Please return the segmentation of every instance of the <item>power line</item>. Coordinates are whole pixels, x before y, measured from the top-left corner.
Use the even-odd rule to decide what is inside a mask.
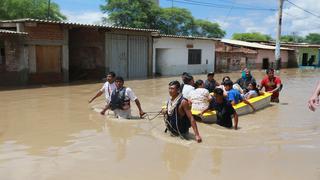
[[[288,0],[286,0],[287,2],[299,9],[305,12],[314,16],[318,18],[320,18],[320,16],[310,11],[305,9],[300,6],[299,6],[292,2]]]
[[[196,5],[200,6],[211,7],[225,9],[230,9],[232,7],[234,9],[248,10],[261,11],[276,11],[276,9],[271,8],[267,8],[249,7],[243,7],[230,5],[222,4],[208,3],[196,1],[190,0],[166,0],[172,2],[173,1],[177,3],[185,4]]]

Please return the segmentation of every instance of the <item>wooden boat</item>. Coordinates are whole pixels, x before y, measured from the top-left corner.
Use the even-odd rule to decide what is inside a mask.
[[[248,101],[253,105],[256,110],[259,110],[264,108],[270,105],[270,101],[272,93],[264,93],[264,94],[254,98],[249,99]],[[205,123],[215,123],[216,121],[216,112],[214,111],[206,112],[203,116],[199,116],[200,112],[198,111],[192,111],[192,113],[196,120],[199,120]],[[242,102],[238,104],[234,106],[233,106],[236,111],[238,114],[239,115],[243,115],[251,113],[253,111],[251,107],[248,105]]]

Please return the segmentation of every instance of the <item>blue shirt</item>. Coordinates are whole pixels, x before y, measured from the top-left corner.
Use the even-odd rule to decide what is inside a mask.
[[[232,89],[227,92],[228,100],[230,102],[234,101],[236,103],[234,104],[238,104],[240,101],[244,100],[243,99],[239,91],[235,89]]]

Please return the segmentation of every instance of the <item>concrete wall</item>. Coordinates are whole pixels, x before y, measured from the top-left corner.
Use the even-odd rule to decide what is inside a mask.
[[[180,38],[169,38],[163,37],[154,39],[153,50],[153,73],[159,73],[162,75],[178,75],[184,72],[189,72],[195,74],[205,73],[210,71],[214,71],[214,61],[215,57],[214,50],[215,48],[214,41],[210,40],[192,40]],[[188,49],[201,49],[202,52],[201,57],[201,64],[191,65],[188,64]],[[189,46],[194,46],[191,48],[187,48],[187,44]]]
[[[317,48],[299,48],[297,49],[298,53],[298,65],[301,66],[302,64],[303,54],[306,53],[308,54],[308,61],[309,59],[313,54],[315,56],[315,60],[314,65],[318,65],[319,61],[319,49]]]
[[[262,63],[264,58],[268,58],[270,66],[271,66],[273,63],[275,67],[275,57],[274,50],[267,50],[262,49],[258,50],[258,53],[256,61],[256,68],[262,68]],[[282,68],[286,68],[288,63],[288,51],[286,50],[281,50],[281,66]]]

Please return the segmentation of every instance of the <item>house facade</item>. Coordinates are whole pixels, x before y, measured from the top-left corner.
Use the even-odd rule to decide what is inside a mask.
[[[20,19],[16,20],[0,21],[0,29],[10,30],[21,35],[15,35],[15,41],[0,39],[0,43],[3,47],[6,61],[4,72],[13,71],[23,77],[15,84],[54,83],[67,82],[87,79],[98,80],[105,76],[105,72],[113,71],[118,75],[122,76],[127,79],[136,78],[145,78],[152,75],[152,33],[157,33],[158,30],[107,26],[43,20],[31,19]],[[9,48],[15,48],[14,56],[20,56],[14,60],[10,59],[10,54],[14,53]],[[15,43],[16,47],[9,46],[9,43]],[[9,81],[14,76],[6,76]],[[11,64],[18,66],[13,68]],[[2,74],[6,73],[0,72]]]
[[[227,72],[240,70],[246,67],[252,69],[266,69],[270,67],[275,67],[275,47],[273,46],[263,45],[258,43],[254,43],[242,41],[225,39],[223,39],[217,43],[216,48],[216,72]],[[287,48],[281,48],[281,68],[289,68],[290,62],[295,61],[294,50]]]
[[[216,39],[212,38],[193,37],[185,36],[161,35],[153,38],[153,73],[157,75],[167,76],[172,75],[179,75],[183,72],[188,72],[194,74],[199,74],[214,71],[215,49],[215,45]]]

